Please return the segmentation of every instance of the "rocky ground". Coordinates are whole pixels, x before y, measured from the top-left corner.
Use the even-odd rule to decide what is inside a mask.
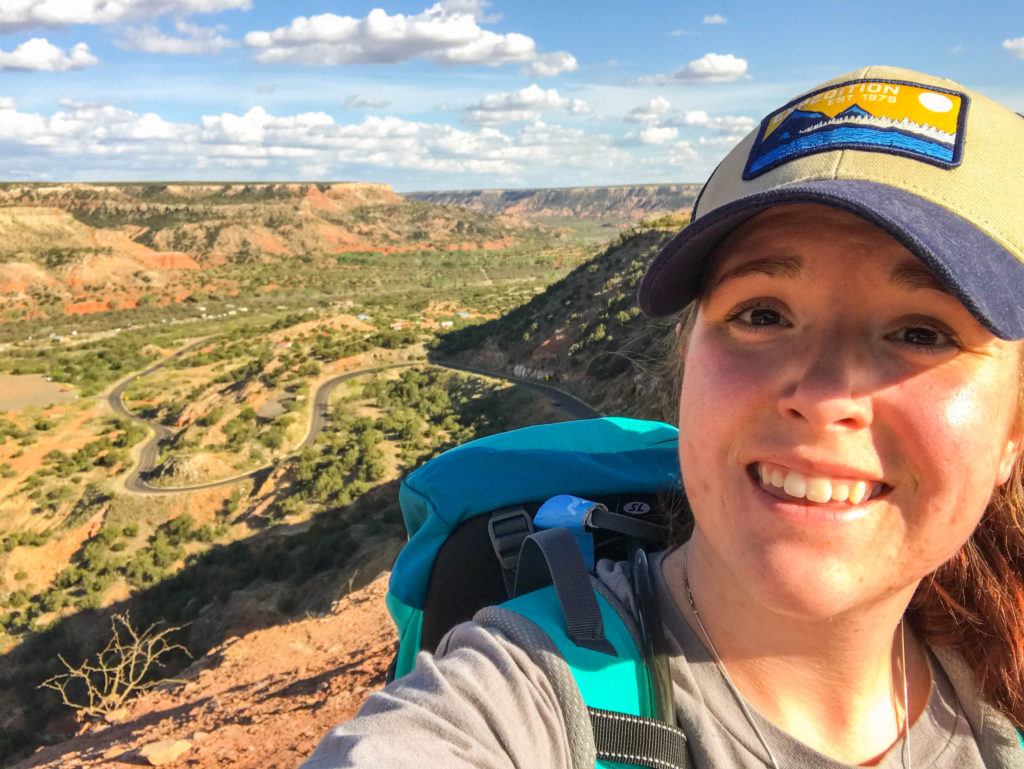
[[[382,685],[397,637],[384,605],[387,580],[384,574],[368,586],[339,600],[328,615],[264,629],[228,639],[178,676],[180,682],[155,689],[137,699],[106,722],[77,723],[77,733],[65,741],[41,748],[13,768],[63,769],[163,765],[193,769],[233,768],[292,769],[311,753],[319,740],[332,726],[352,716],[369,693]]]

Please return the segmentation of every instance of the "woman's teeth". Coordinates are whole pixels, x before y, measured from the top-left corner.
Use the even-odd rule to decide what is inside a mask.
[[[784,490],[786,494],[795,498],[805,498],[812,502],[823,503],[831,501],[844,502],[856,505],[876,494],[882,487],[878,484],[869,484],[864,481],[839,481],[823,478],[806,476],[796,471],[771,468],[759,463],[758,472],[762,484],[766,486],[770,485]]]

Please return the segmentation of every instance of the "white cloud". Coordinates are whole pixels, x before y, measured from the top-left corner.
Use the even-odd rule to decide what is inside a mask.
[[[450,13],[467,13],[473,16],[476,21],[486,23],[495,23],[501,20],[501,14],[486,14],[484,10],[492,4],[486,0],[442,0],[439,4]]]
[[[697,142],[702,146],[706,146],[716,148],[716,154],[719,156],[724,155],[726,150],[730,149],[736,145],[743,135],[741,134],[726,134],[715,136],[701,136]]]
[[[584,114],[590,111],[589,105],[582,99],[568,99],[563,97],[554,89],[542,89],[534,83],[528,87],[511,92],[488,94],[479,103],[466,108],[463,118],[464,122],[477,125],[500,125],[515,122],[535,122],[541,119],[543,110],[560,109],[572,115]]]
[[[205,115],[198,124],[170,122],[153,113],[140,114],[108,105],[68,103],[52,116],[19,112],[10,98],[0,99],[0,143],[6,148],[0,167],[8,178],[35,178],[41,161],[48,168],[59,164],[64,178],[154,178],[214,178],[227,171],[248,178],[294,178],[297,169],[314,178],[363,176],[385,182],[402,173],[423,173],[422,178],[451,183],[471,178],[480,183],[517,183],[542,179],[587,180],[600,184],[619,177],[622,167],[633,167],[632,154],[613,144],[612,137],[535,121],[508,133],[486,126],[467,131],[443,124],[404,121],[395,117],[367,116],[357,123],[343,124],[322,111],[278,116],[257,105],[243,114]]]
[[[566,112],[571,115],[579,115],[590,114],[592,111],[590,105],[585,100],[578,98],[571,98],[565,108]]]
[[[643,86],[661,86],[684,83],[707,83],[728,82],[750,78],[747,72],[748,65],[747,61],[729,54],[724,55],[709,53],[699,59],[691,61],[682,69],[670,74],[663,73],[636,78],[633,83]]]
[[[174,14],[180,17],[195,13],[215,13],[231,9],[248,10],[251,6],[251,0],[6,0],[0,4],[0,33],[40,27],[56,27],[74,24],[106,24],[146,17],[155,17],[165,14]]]
[[[673,140],[678,137],[678,129],[674,127],[659,126],[651,124],[639,133],[639,137],[642,142],[646,144],[662,144]]]
[[[663,146],[663,151],[653,156],[650,164],[656,168],[660,166],[680,167],[691,169],[698,167],[701,159],[699,154],[688,141],[677,141]]]
[[[676,80],[687,82],[729,82],[745,78],[748,66],[747,61],[729,54],[708,53],[701,58],[690,62],[683,69],[676,72],[673,76]]]
[[[183,37],[176,37],[165,34],[154,25],[125,29],[120,40],[114,41],[117,46],[124,49],[151,53],[172,54],[199,54],[218,53],[224,49],[238,44],[220,35],[226,28],[223,24],[212,28],[201,27],[180,20],[175,23],[175,28]]]
[[[289,148],[293,150],[321,143],[319,130],[335,125],[333,118],[324,112],[302,113],[294,116],[276,117],[270,114],[262,107],[255,106],[242,116],[226,113],[216,116],[203,116],[201,120],[201,139],[205,142],[220,144],[258,145],[283,151]]]
[[[711,128],[727,133],[746,133],[758,125],[755,119],[744,116],[728,116],[710,117],[706,111],[700,110],[687,110],[680,116],[667,119],[664,124],[674,126],[693,126]]]
[[[564,72],[575,71],[578,66],[577,59],[567,52],[561,51],[552,53],[539,55],[527,66],[527,73],[532,76],[553,76]]]
[[[1019,38],[1003,40],[1002,47],[1007,50],[1016,58],[1024,58],[1024,37],[1019,37]]]
[[[343,104],[345,108],[350,109],[368,108],[373,109],[378,109],[385,108],[391,105],[391,101],[384,99],[372,99],[364,98],[357,94],[352,94],[345,98]]]
[[[649,123],[658,121],[672,106],[668,100],[661,97],[654,97],[645,105],[634,108],[624,118],[625,122],[638,123]]]
[[[512,92],[485,95],[478,108],[490,110],[499,110],[524,107],[545,108],[556,108],[562,106],[565,101],[558,93],[556,89],[543,89],[533,83],[531,86]]]
[[[719,25],[728,24],[727,19],[720,14],[713,14],[703,16],[703,24],[708,25]]]
[[[496,66],[508,63],[525,63],[537,75],[551,75],[576,69],[576,59],[566,52],[538,54],[533,39],[518,33],[498,34],[481,28],[478,22],[487,21],[483,14],[484,3],[479,0],[444,0],[416,15],[390,14],[377,7],[362,19],[328,13],[308,17],[298,16],[287,25],[271,31],[251,31],[244,36],[245,44],[256,49],[255,60],[268,63],[283,62],[322,66],[401,62],[419,58],[443,65],[481,65]]]
[[[84,43],[78,43],[67,53],[44,38],[33,38],[17,46],[11,53],[0,51],[0,70],[37,70],[57,72],[79,69],[97,64],[99,60],[89,53],[88,46]]]
[[[491,111],[487,110],[468,110],[463,119],[465,123],[476,125],[500,125],[518,122],[534,122],[541,119],[542,113],[537,110],[520,109],[516,110]]]
[[[169,123],[153,113],[138,114],[109,105],[67,102],[67,110],[60,110],[47,119],[41,115],[17,112],[12,103],[10,109],[0,111],[0,141],[20,143],[28,147],[46,147],[54,154],[78,158],[83,155],[103,156],[110,155],[118,156],[139,151],[146,143],[187,141],[198,133],[193,126]]]

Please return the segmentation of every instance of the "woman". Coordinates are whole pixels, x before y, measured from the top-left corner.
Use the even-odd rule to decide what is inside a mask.
[[[680,463],[695,525],[688,543],[652,560],[652,572],[670,652],[676,720],[688,738],[688,762],[697,767],[1012,766],[1024,764],[1018,729],[1024,722],[1024,489],[1024,218],[1015,205],[1024,183],[1024,119],[961,86],[913,72],[876,67],[831,80],[773,113],[722,162],[702,191],[692,223],[658,255],[640,286],[640,305],[657,316],[681,311],[680,348],[684,372],[679,411]],[[497,634],[467,623],[452,630],[434,658],[423,657],[413,673],[369,699],[358,717],[329,734],[306,766],[571,766],[572,750],[552,686],[524,652]],[[598,576],[625,601],[631,600],[626,568],[603,561]]]

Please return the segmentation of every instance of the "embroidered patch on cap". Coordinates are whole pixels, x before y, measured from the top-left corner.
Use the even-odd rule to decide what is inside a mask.
[[[810,154],[847,149],[867,150],[899,155],[947,168],[959,165],[963,149],[964,129],[969,99],[964,93],[899,81],[864,79],[838,84],[797,99],[769,115],[762,123],[743,172],[743,180],[751,179],[781,164]]]

